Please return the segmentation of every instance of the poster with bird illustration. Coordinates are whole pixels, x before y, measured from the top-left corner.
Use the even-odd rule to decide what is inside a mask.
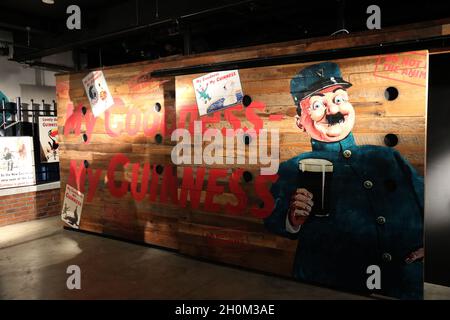
[[[219,111],[231,106],[241,103],[243,98],[243,93],[238,70],[214,72],[197,78],[193,80],[193,85],[195,92],[197,104],[200,116],[206,115],[214,112]]]
[[[59,162],[59,151],[58,134],[58,130],[57,117],[52,116],[48,117],[39,117],[39,134],[41,154],[41,162],[51,163],[55,162]]]
[[[66,185],[66,189],[64,199],[61,215],[61,219],[72,228],[79,229],[84,198],[84,194],[79,191],[70,185]]]

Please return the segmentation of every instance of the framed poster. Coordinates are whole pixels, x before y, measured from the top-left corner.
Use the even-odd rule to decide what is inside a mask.
[[[200,116],[201,116],[222,110],[228,107],[241,103],[243,98],[243,94],[238,70],[233,70],[229,71],[223,71],[211,73],[197,78],[193,80],[193,84]]]
[[[39,127],[40,152],[41,156],[41,162],[49,162],[47,163],[59,162],[59,155],[58,130],[57,117],[52,116],[50,117],[39,117],[38,121]]]
[[[0,189],[23,186],[35,185],[35,168],[33,150],[33,137],[0,137]]]
[[[79,191],[70,185],[66,185],[66,189],[64,199],[61,215],[61,219],[67,224],[71,226],[72,228],[79,229],[79,227],[84,198],[84,194]]]
[[[102,71],[93,71],[88,74],[82,81],[92,109],[94,116],[97,117],[112,106],[114,102],[107,85],[106,80]]]

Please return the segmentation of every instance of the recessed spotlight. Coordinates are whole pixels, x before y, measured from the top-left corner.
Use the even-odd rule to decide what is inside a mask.
[[[55,3],[54,0],[42,0],[43,3],[48,4],[54,4]]]

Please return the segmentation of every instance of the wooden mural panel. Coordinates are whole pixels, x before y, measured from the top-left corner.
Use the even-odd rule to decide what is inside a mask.
[[[275,151],[274,146],[279,145],[279,157],[271,160],[281,163],[311,150],[311,138],[296,125],[297,108],[290,92],[291,79],[301,70],[321,62],[264,67],[238,70],[243,91],[252,101],[249,106],[238,105],[200,117],[192,81],[205,73],[163,78],[149,77],[151,71],[184,64],[183,59],[162,61],[158,61],[107,68],[103,72],[114,102],[112,108],[94,118],[82,82],[87,73],[66,74],[57,76],[58,122],[60,137],[61,198],[67,183],[85,194],[80,229],[178,250],[185,254],[281,275],[291,276],[298,243],[267,231],[263,220],[270,216],[275,205],[270,189],[278,177],[276,170],[273,174],[263,175],[261,169],[269,167],[267,163],[248,161],[252,153],[267,149],[268,155]],[[423,177],[424,167],[428,52],[422,51],[337,60],[343,79],[353,85],[347,89],[349,100],[356,112],[356,121],[352,132],[358,145],[386,146],[386,134],[396,135],[398,142],[393,146]],[[194,154],[216,146],[215,150],[224,149],[220,154],[214,154],[219,163],[189,163],[175,164],[172,156],[176,145]],[[251,131],[250,146],[245,145],[243,136],[223,137],[223,141],[203,141],[194,147],[195,121],[200,121],[200,137],[208,128],[223,133],[228,129]],[[261,48],[255,51],[227,53],[227,59],[250,57],[254,55],[265,56],[267,49]],[[192,141],[172,141],[171,136],[175,129],[188,129],[192,135]],[[204,58],[187,58],[185,63],[222,61],[220,55]],[[307,50],[307,44],[295,46],[292,51]],[[230,148],[224,148],[227,138],[234,140]],[[268,141],[263,141],[260,130],[266,130]],[[236,163],[240,155],[245,159],[245,163]],[[276,47],[269,50],[273,56],[277,51]]]
[[[290,275],[296,242],[269,235],[262,224],[262,219],[255,217],[251,210],[261,205],[261,196],[256,193],[255,183],[259,183],[261,164],[227,165],[224,157],[223,164],[206,165],[205,163],[198,164],[196,170],[207,167],[203,187],[207,185],[210,178],[207,173],[214,169],[224,170],[224,181],[219,183],[224,191],[214,197],[214,203],[218,204],[217,212],[204,212],[205,197],[201,197],[199,208],[193,209],[179,222],[180,244],[180,251],[184,253],[261,270]],[[398,138],[398,143],[395,147],[417,170],[423,176],[424,169],[427,66],[427,52],[412,52],[402,54],[378,57],[366,57],[333,61],[338,64],[345,79],[354,85],[347,91],[356,112],[356,122],[353,132],[357,144],[385,146],[386,134],[395,134]],[[296,109],[290,91],[290,81],[298,71],[320,61],[308,64],[300,64],[239,70],[240,77],[244,93],[252,98],[252,103],[249,107],[239,106],[199,118],[205,122],[205,128],[250,128],[279,129],[280,162],[286,161],[302,153],[311,151],[310,136],[300,131],[295,122]],[[178,125],[188,129],[191,122],[183,124],[184,113],[189,113],[196,118],[196,97],[192,85],[192,80],[205,74],[196,74],[176,77],[176,98]],[[247,203],[238,213],[227,213],[226,205],[236,205],[238,197],[229,190],[229,179],[234,173],[247,171],[252,174],[253,180],[248,183],[239,178]],[[415,61],[414,67],[407,65],[391,70],[384,70],[384,65],[391,66],[384,60],[395,59],[399,60]],[[233,157],[242,154],[249,160],[249,147],[234,146]],[[398,98],[389,102],[386,91],[389,87],[398,91]],[[251,246],[253,251],[265,257],[260,261],[243,249],[242,246]],[[222,243],[224,247],[223,257],[219,254],[217,247]],[[277,262],[276,266],[270,264],[274,258]],[[183,175],[183,170],[178,168],[179,176]],[[211,143],[204,141],[203,148]],[[270,139],[266,145],[270,151]],[[191,145],[193,153],[195,145]]]

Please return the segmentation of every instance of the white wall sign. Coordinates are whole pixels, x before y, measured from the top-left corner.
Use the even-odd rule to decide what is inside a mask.
[[[72,228],[79,229],[84,198],[84,194],[79,191],[71,186],[67,184],[65,194],[64,201],[61,214],[61,218],[64,222],[72,227]]]
[[[97,117],[114,104],[114,100],[109,91],[104,75],[102,71],[93,71],[83,78],[83,84],[91,106],[92,111],[95,117]]]
[[[229,71],[223,71],[210,73],[193,80],[193,84],[200,116],[224,109],[231,106],[241,103],[243,97],[243,93],[238,70],[233,70]]]
[[[58,130],[57,117],[39,117],[39,132],[41,159],[42,162],[59,162],[59,151],[58,134]]]
[[[36,181],[35,176],[35,170],[33,148],[33,137],[0,137],[0,189],[22,186],[34,185]]]

